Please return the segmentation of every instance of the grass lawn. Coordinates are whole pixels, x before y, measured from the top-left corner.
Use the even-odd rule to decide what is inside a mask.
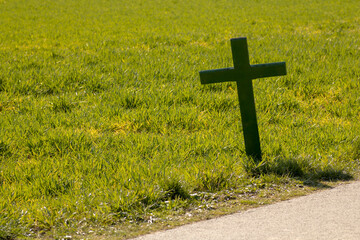
[[[263,0],[259,1],[233,0],[134,1],[112,0],[0,0],[0,239],[33,238],[97,238],[101,235],[123,238],[188,221],[209,217],[218,212],[222,213],[279,200],[328,186],[333,182],[357,178],[360,168],[360,96],[360,5],[358,0]],[[253,80],[259,129],[264,161],[258,164],[246,157],[235,83],[200,85],[199,71],[233,66],[229,39],[247,36],[251,64],[286,61],[288,75]]]

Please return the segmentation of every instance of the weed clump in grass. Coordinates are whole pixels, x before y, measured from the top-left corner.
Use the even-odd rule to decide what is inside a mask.
[[[181,182],[181,181],[174,179],[169,179],[164,182],[164,199],[178,199],[176,198],[185,199],[189,199],[190,197],[190,195],[188,191],[186,190]]]
[[[225,189],[229,186],[231,177],[232,177],[230,173],[219,172],[215,171],[208,171],[206,172],[200,173],[199,187],[198,185],[196,189],[196,190],[201,191],[207,191],[214,192],[220,190]]]
[[[140,106],[141,106],[142,102],[140,98],[139,100],[139,97],[132,95],[128,95],[121,98],[120,104],[123,108],[128,109],[134,109]]]
[[[64,98],[58,98],[57,100],[52,103],[52,110],[57,113],[60,112],[70,113],[75,106],[75,104],[69,102]]]

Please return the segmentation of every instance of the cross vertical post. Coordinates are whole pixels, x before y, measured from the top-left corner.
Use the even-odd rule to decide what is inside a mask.
[[[236,81],[242,122],[246,154],[257,161],[261,161],[262,157],[257,121],[255,103],[253,90],[252,79],[276,76],[286,75],[286,66],[284,62],[265,64],[250,65],[247,42],[246,38],[235,38],[231,40],[231,45],[234,67],[232,68],[227,68],[203,71],[200,71],[200,79],[202,84],[216,83],[221,82]]]

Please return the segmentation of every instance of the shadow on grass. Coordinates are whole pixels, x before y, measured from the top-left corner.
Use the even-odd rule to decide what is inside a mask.
[[[333,181],[331,182],[340,181],[348,181],[353,179],[352,175],[341,168],[334,166],[329,165],[323,166],[314,166],[310,160],[302,159],[283,159],[279,158],[272,161],[267,161],[257,162],[252,159],[247,159],[249,161],[243,162],[243,166],[247,173],[255,177],[267,174],[273,174],[279,176],[286,176],[297,179],[303,182],[304,185],[321,188],[329,188],[329,186],[321,182],[324,181]]]

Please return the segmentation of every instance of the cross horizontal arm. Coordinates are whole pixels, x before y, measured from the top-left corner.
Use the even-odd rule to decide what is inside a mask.
[[[200,71],[200,76],[201,84],[207,84],[216,83],[233,81],[237,81],[238,80],[238,76],[235,74],[234,68],[221,68],[223,69],[208,70],[204,71]]]
[[[285,62],[278,62],[274,63],[262,64],[251,65],[252,79],[270,77],[275,76],[279,76],[286,75],[286,66]]]

